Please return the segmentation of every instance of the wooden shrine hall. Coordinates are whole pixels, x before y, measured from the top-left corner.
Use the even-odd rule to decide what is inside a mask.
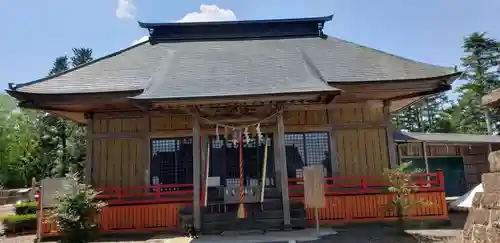
[[[303,205],[302,167],[322,163],[326,182],[327,207],[320,209],[319,215],[321,223],[340,223],[396,220],[394,214],[379,209],[391,199],[382,173],[384,168],[396,166],[397,160],[389,127],[391,114],[426,96],[449,90],[451,83],[460,75],[454,69],[414,61],[323,34],[323,27],[333,16],[326,17],[245,21],[189,23],[138,23],[150,33],[148,40],[65,72],[23,84],[10,85],[7,92],[18,100],[21,107],[43,110],[85,125],[87,129],[86,181],[103,193],[99,196],[108,203],[99,217],[99,229],[104,232],[138,232],[176,230],[180,227],[180,216],[190,215],[195,226],[204,232],[257,227],[276,228],[306,226],[314,217]],[[442,172],[415,175],[421,189],[418,195],[434,203],[417,208],[412,217],[416,219],[447,219]],[[46,222],[42,229],[44,235],[57,235],[57,227]],[[245,209],[245,217],[236,217],[242,205]]]

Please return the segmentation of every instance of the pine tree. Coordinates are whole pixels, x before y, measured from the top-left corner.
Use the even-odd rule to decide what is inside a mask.
[[[458,88],[461,93],[461,99],[459,103],[459,107],[464,113],[461,118],[462,123],[461,125],[469,131],[477,133],[483,133],[484,126],[488,135],[493,133],[491,110],[481,105],[481,97],[485,95],[495,88],[499,87],[500,83],[498,79],[498,70],[495,70],[499,62],[499,53],[500,47],[499,43],[495,40],[486,36],[486,33],[481,33],[475,32],[465,38],[463,47],[466,54],[462,59],[462,65],[465,69],[463,73],[462,78],[468,81],[468,83]]]
[[[42,177],[55,176],[61,177],[66,175],[70,170],[81,173],[83,169],[82,161],[85,159],[85,128],[77,125],[71,121],[65,119],[45,112],[40,112],[38,116],[39,123],[38,130],[40,137],[38,159],[47,166],[42,172]],[[77,67],[93,60],[92,55],[92,50],[87,48],[73,48],[73,55],[69,58],[66,56],[57,57],[54,62],[53,66],[49,73],[50,76],[56,75],[68,70],[71,67]]]

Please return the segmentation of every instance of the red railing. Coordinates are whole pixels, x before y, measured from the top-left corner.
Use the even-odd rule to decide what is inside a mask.
[[[142,186],[125,187],[103,188],[96,188],[95,190],[101,192],[96,198],[107,203],[107,205],[101,212],[96,220],[98,223],[101,232],[146,232],[176,230],[180,227],[178,211],[183,207],[192,205],[193,199],[193,184],[174,184],[170,185]],[[59,235],[59,230],[55,222],[46,220],[50,215],[50,209],[43,210],[42,227],[42,236],[55,236]],[[39,193],[39,207],[40,205],[41,193]],[[39,216],[42,211],[39,210]]]
[[[394,196],[388,189],[391,185],[385,176],[343,176],[341,177],[327,177],[325,187],[326,203],[325,207],[319,209],[318,216],[321,223],[330,223],[334,224],[341,223],[394,221],[398,219],[394,213],[386,209]],[[448,218],[447,207],[444,189],[444,179],[442,171],[437,171],[436,173],[420,174],[413,174],[411,184],[418,186],[419,191],[409,196],[427,201],[430,205],[420,205],[412,209],[410,218],[417,220],[429,220],[444,219]],[[304,202],[304,187],[302,178],[289,178],[289,192],[290,200]],[[315,215],[314,210],[306,208],[306,216],[309,221],[314,223]]]
[[[375,194],[388,193],[388,189],[391,185],[385,176],[338,176],[336,177],[326,177],[325,192],[326,195],[354,195],[358,194],[362,195],[367,194]],[[442,170],[439,170],[435,173],[413,174],[410,184],[418,186],[420,192],[444,191],[444,178]],[[290,197],[301,197],[304,195],[303,188],[304,190],[303,178],[289,178],[288,181],[289,193]]]
[[[97,197],[97,199],[103,200],[109,205],[117,205],[143,203],[192,203],[193,197],[193,184],[170,184],[168,185],[142,186],[106,188],[97,188],[94,190],[102,192]]]

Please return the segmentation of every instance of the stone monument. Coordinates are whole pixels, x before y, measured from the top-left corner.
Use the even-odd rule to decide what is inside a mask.
[[[496,151],[489,154],[488,159],[490,166],[490,172],[482,174],[482,180],[484,192],[478,192],[473,196],[472,207],[470,211],[462,233],[462,243],[500,243],[500,151]]]

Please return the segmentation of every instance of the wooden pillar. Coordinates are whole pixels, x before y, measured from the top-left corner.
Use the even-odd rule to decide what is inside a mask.
[[[280,144],[277,127],[276,127],[273,132],[273,148],[274,158],[275,178],[275,184],[278,191],[281,192],[282,190],[282,183],[281,176],[282,178],[281,170],[281,166],[279,158],[280,148]]]
[[[423,158],[424,160],[426,173],[430,173],[429,169],[428,158],[427,148],[427,144],[426,142],[422,142],[422,148]]]
[[[337,137],[336,132],[336,128],[334,127],[333,116],[334,115],[330,115],[330,110],[327,110],[329,126],[330,138],[330,147],[331,167],[332,175],[330,176],[339,176],[340,174],[339,163],[337,153],[337,148],[336,139]]]
[[[401,149],[400,144],[396,144],[397,152],[398,164],[399,166],[402,162],[402,153]]]
[[[86,160],[84,173],[85,183],[89,185],[93,184],[92,183],[93,161],[93,118],[92,114],[85,114],[86,124]]]
[[[386,119],[385,126],[386,124],[386,136],[388,151],[389,160],[389,164],[390,168],[394,168],[397,167],[397,162],[395,150],[395,145],[391,128],[391,122],[390,105],[390,101],[384,101],[383,103],[384,119]]]
[[[151,182],[150,172],[151,168],[151,151],[150,128],[151,120],[150,115],[148,112],[143,119],[144,131],[142,131],[143,135],[143,146],[144,150],[143,157],[143,162],[144,160],[146,170],[144,172],[144,185],[149,186],[150,186]]]
[[[197,114],[192,116],[193,144],[193,215],[194,227],[199,230],[201,227],[201,212],[200,205],[201,185],[200,181],[201,177],[201,148],[200,125],[199,118]]]
[[[281,192],[283,205],[284,219],[284,225],[290,225],[291,223],[290,212],[290,208],[288,188],[287,162],[286,159],[286,152],[284,140],[285,131],[283,117],[283,112],[280,112],[277,116],[278,140],[277,138],[278,150],[278,159],[280,166],[281,173],[280,174]]]

